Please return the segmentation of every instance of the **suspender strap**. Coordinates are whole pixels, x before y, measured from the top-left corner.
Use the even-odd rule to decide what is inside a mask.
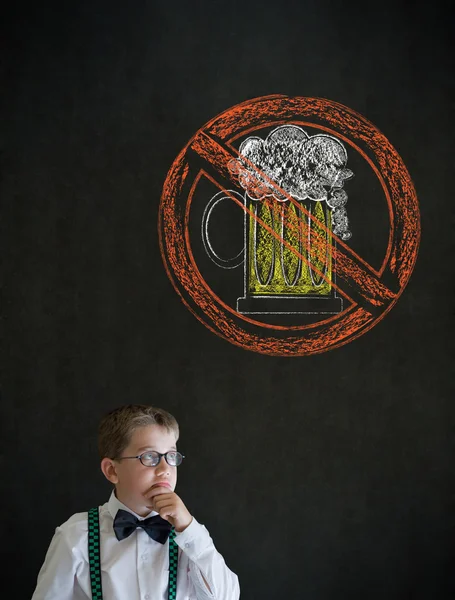
[[[175,530],[172,526],[169,537],[169,577],[168,596],[168,600],[176,600],[177,586],[177,577],[178,555],[178,547],[175,541]]]
[[[99,517],[98,508],[93,508],[88,511],[88,553],[90,568],[90,574],[92,597],[93,600],[103,600],[100,563],[100,544]]]
[[[99,515],[98,508],[93,508],[88,511],[88,555],[89,559],[92,600],[103,600],[102,589],[100,561],[100,546]],[[168,600],[176,600],[177,586],[178,548],[175,539],[175,530],[172,526],[169,536],[169,572],[168,595]]]

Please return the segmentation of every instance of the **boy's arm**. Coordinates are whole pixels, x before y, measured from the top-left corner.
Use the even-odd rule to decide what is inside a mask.
[[[238,600],[240,596],[240,590],[237,576],[228,568],[222,556],[216,549],[207,529],[194,518],[188,527],[180,533],[176,532],[175,541],[190,560],[190,569],[189,574],[197,594],[197,600]]]
[[[75,575],[75,563],[74,556],[68,544],[60,527],[57,527],[47,552],[46,557],[38,576],[37,585],[31,600],[72,600],[73,598]]]

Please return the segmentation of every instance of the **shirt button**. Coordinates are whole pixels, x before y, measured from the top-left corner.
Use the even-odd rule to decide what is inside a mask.
[[[190,545],[187,541],[187,543],[185,543],[185,547],[188,548],[190,547]]]
[[[150,595],[148,594],[147,593],[144,597],[144,600],[148,600],[150,599]]]
[[[147,554],[143,554],[141,558],[143,559],[141,560],[145,560],[143,561],[147,560],[148,557]]]

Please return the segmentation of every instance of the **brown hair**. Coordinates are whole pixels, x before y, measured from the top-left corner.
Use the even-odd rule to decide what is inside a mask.
[[[98,447],[101,459],[107,457],[113,459],[119,457],[128,445],[135,430],[140,427],[152,425],[159,425],[174,433],[177,441],[179,436],[179,427],[175,418],[168,412],[163,409],[151,406],[143,405],[125,405],[110,412],[103,417],[100,423],[98,431]]]

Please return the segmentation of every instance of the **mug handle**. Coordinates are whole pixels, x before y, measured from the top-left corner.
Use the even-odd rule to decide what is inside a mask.
[[[210,241],[208,231],[208,226],[211,214],[218,203],[226,199],[232,201],[232,200],[224,190],[212,197],[205,207],[202,219],[201,230],[203,243],[206,251],[211,260],[218,266],[225,269],[232,269],[241,265],[245,259],[245,247],[242,248],[237,255],[229,259],[224,259],[218,256],[213,247]],[[239,198],[240,202],[244,204],[244,197],[236,191],[229,190],[229,193],[234,195]]]

